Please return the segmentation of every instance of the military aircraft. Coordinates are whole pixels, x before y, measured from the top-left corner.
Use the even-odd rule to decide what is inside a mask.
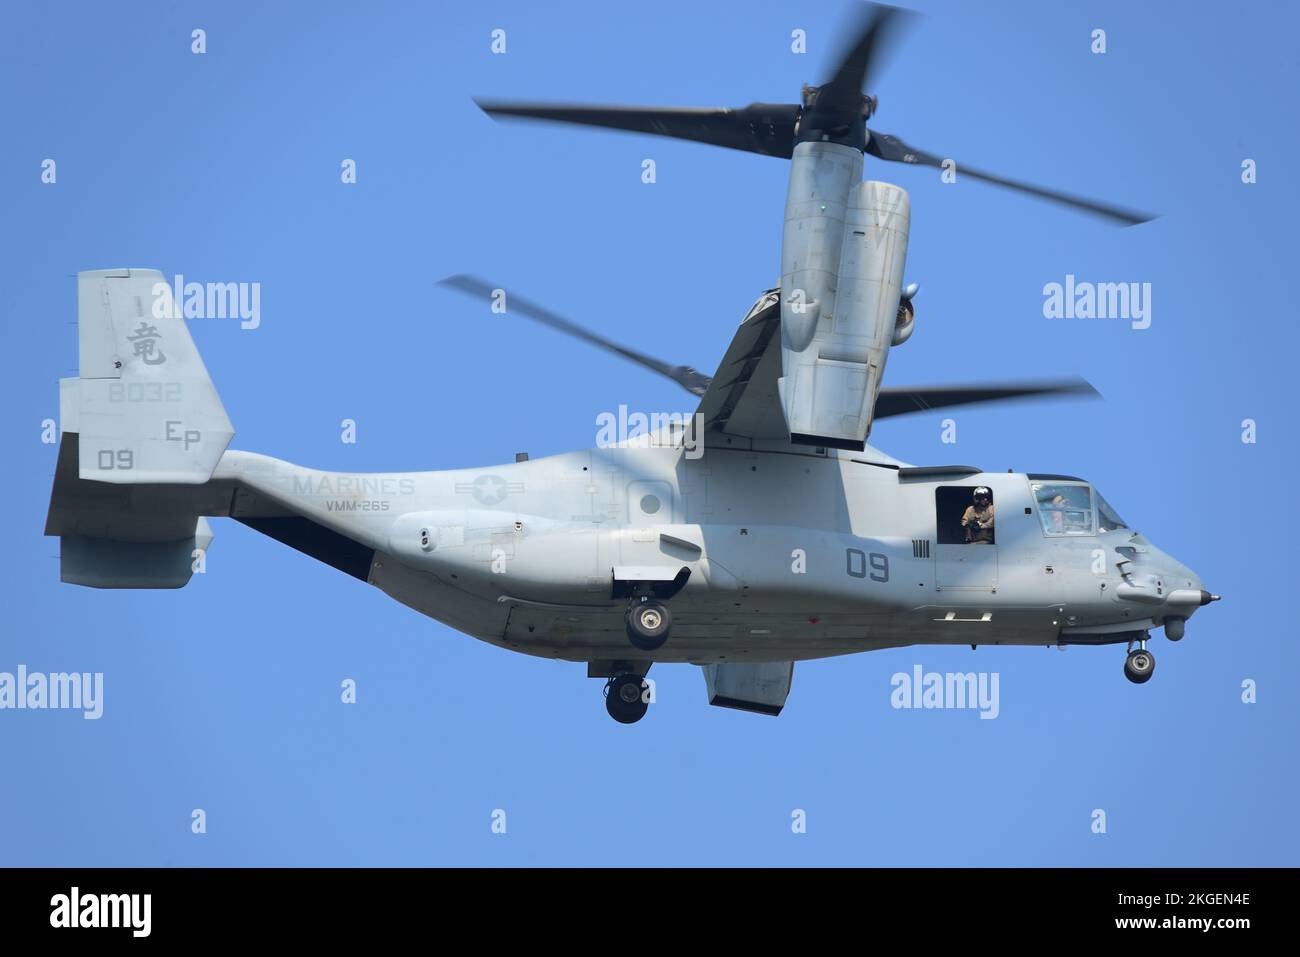
[[[1125,675],[1140,684],[1154,673],[1149,631],[1179,640],[1193,611],[1214,600],[1195,574],[1128,526],[1088,481],[1067,475],[991,473],[966,465],[912,466],[867,444],[874,419],[972,402],[1093,392],[1083,380],[929,388],[881,387],[886,360],[914,331],[916,285],[903,285],[911,206],[904,189],[862,178],[863,155],[933,165],[942,161],[865,127],[878,102],[862,93],[868,67],[900,14],[877,8],[826,85],[805,88],[801,105],[724,111],[588,109],[487,104],[492,113],[574,121],[684,137],[790,159],[780,285],[763,293],[744,317],[713,377],[656,359],[470,276],[453,277],[446,285],[604,347],[674,380],[700,399],[694,417],[606,447],[472,470],[362,474],[328,472],[229,447],[234,430],[161,272],[134,268],[81,272],[78,277],[79,376],[60,380],[61,443],[45,534],[60,537],[61,581],[101,588],[174,588],[187,584],[213,540],[207,517],[226,516],[380,589],[395,599],[462,632],[510,650],[587,664],[587,676],[603,679],[608,714],[628,725],[648,712],[652,662],[699,664],[711,704],[776,716],[787,702],[795,661],[915,644],[1128,645]],[[1143,217],[1032,186],[1033,193],[1129,224]]]

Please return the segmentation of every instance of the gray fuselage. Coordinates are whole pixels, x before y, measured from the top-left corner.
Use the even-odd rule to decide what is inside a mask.
[[[1131,640],[1169,616],[1187,617],[1200,603],[1200,580],[1126,527],[1102,531],[1101,500],[1082,480],[953,469],[912,469],[869,448],[863,454],[793,446],[777,452],[705,446],[697,459],[678,448],[598,448],[485,469],[360,475],[314,471],[252,453],[226,452],[215,474],[374,550],[368,581],[416,610],[478,638],[529,654],[580,661],[641,658],[676,662],[794,661],[911,644],[1028,644],[1103,643]],[[636,653],[624,634],[620,581],[677,581],[685,568],[690,575],[672,599],[673,637],[652,655]],[[990,488],[996,509],[995,542],[968,545],[955,531],[972,489]],[[1053,528],[1034,489],[1065,490],[1089,505],[1069,513],[1074,528]]]

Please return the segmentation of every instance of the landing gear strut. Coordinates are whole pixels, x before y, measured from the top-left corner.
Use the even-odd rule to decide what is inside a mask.
[[[1142,638],[1139,642],[1139,648],[1135,649],[1130,645],[1124,668],[1125,675],[1132,683],[1141,684],[1149,681],[1153,674],[1155,666],[1155,660],[1153,654],[1146,649],[1146,640]]]
[[[642,675],[624,674],[611,677],[605,687],[606,708],[611,717],[622,724],[631,724],[637,722],[646,714],[648,707],[649,686]]]
[[[671,627],[671,613],[666,605],[652,598],[643,596],[633,600],[625,616],[627,635],[632,644],[639,649],[646,651],[652,651],[661,647],[668,638]]]

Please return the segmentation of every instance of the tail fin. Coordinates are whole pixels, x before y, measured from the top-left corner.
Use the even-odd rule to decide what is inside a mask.
[[[114,269],[78,273],[79,378],[60,380],[62,431],[79,433],[79,478],[117,484],[202,484],[208,480],[233,436],[233,428],[162,275],[158,270]]]
[[[78,273],[79,377],[60,380],[61,446],[45,533],[61,539],[61,579],[66,582],[109,588],[175,588],[186,584],[212,537],[204,515],[228,514],[231,491],[208,481],[234,435],[232,426],[161,273],[156,270],[114,269]]]

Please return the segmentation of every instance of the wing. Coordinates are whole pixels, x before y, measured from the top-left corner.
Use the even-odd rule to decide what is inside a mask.
[[[764,292],[742,322],[702,398],[698,412],[704,416],[707,444],[724,444],[732,438],[787,440],[787,429],[776,386],[781,372],[779,287]],[[1097,391],[1084,379],[1074,378],[1039,382],[1021,382],[929,387],[882,387],[878,394],[874,412],[874,420],[941,408],[994,401],[1070,395],[1095,396]]]
[[[703,416],[706,432],[724,437],[786,439],[788,434],[777,391],[777,381],[781,372],[780,297],[778,288],[763,293],[741,323],[701,399],[697,412]]]

